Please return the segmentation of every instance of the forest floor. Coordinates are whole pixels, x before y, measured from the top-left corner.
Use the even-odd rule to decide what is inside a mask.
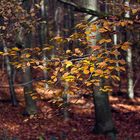
[[[71,100],[71,104],[69,107],[69,119],[65,120],[63,117],[63,114],[59,107],[56,106],[46,100],[39,100],[38,102],[39,114],[29,117],[21,115],[24,109],[23,92],[23,88],[16,88],[17,97],[20,102],[18,107],[13,107],[8,100],[2,100],[8,97],[9,99],[8,92],[8,88],[0,87],[0,140],[12,140],[6,137],[13,137],[18,138],[15,140],[43,140],[43,137],[45,137],[45,140],[63,140],[65,136],[67,138],[64,140],[110,140],[106,136],[100,135],[96,135],[92,133],[92,129],[95,123],[95,116],[94,107],[91,98],[90,100],[86,98],[81,98],[77,100],[77,98]],[[110,96],[110,100],[114,122],[118,132],[117,136],[117,140],[140,140],[140,96],[138,96],[139,92],[135,93],[135,99],[131,100],[127,99],[125,93],[120,96]],[[50,95],[54,92],[51,90],[46,91],[45,95]],[[4,84],[4,81],[0,81],[0,85]],[[42,92],[41,90],[37,92]]]
[[[18,140],[42,140],[41,136],[45,136],[45,140],[55,140],[54,137],[58,140],[62,140],[64,136],[68,138],[65,140],[108,140],[108,138],[104,136],[100,135],[96,135],[92,133],[92,129],[95,122],[94,107],[91,100],[88,100],[84,98],[77,100],[76,98],[76,103],[69,107],[69,120],[64,120],[62,113],[58,108],[51,103],[47,101],[38,101],[39,112],[38,115],[31,116],[29,117],[21,115],[24,108],[22,100],[18,107],[14,107],[8,102],[0,102],[0,136],[3,137],[3,135],[18,138]],[[129,100],[125,98],[125,94],[122,96],[110,96],[110,100],[112,108],[113,117],[118,133],[118,140],[140,140],[140,97],[137,97],[133,100]],[[0,97],[3,93],[0,90]],[[20,92],[19,88],[17,92]],[[9,140],[8,138],[3,140]]]

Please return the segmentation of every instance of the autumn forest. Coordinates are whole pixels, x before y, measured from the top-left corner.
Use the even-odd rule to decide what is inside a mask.
[[[140,0],[0,0],[0,140],[140,140],[140,89],[139,85],[140,79]]]

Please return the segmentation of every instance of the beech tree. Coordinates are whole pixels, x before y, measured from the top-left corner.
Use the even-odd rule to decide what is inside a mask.
[[[72,52],[68,49],[66,53],[68,53],[78,57],[74,60],[70,60],[64,59],[64,63],[60,69],[60,72],[62,72],[62,76],[61,80],[69,82],[76,81],[76,83],[82,83],[77,81],[83,81],[83,76],[80,72],[80,70],[83,70],[83,74],[88,78],[84,80],[86,86],[91,87],[93,86],[94,93],[93,94],[94,98],[95,110],[96,122],[94,131],[97,133],[104,133],[111,136],[112,139],[116,139],[115,135],[116,131],[113,123],[111,113],[108,97],[108,92],[112,91],[110,85],[108,85],[108,79],[115,80],[120,80],[120,78],[114,73],[126,70],[122,67],[125,63],[125,59],[116,59],[116,57],[120,56],[122,51],[126,51],[130,47],[130,43],[126,41],[127,42],[121,42],[118,44],[112,44],[113,40],[114,39],[110,36],[115,33],[113,33],[114,27],[120,27],[131,26],[134,22],[124,17],[124,20],[122,20],[122,14],[126,12],[123,8],[121,13],[120,11],[120,15],[108,13],[104,13],[96,11],[95,7],[91,9],[87,8],[83,6],[79,6],[74,3],[62,0],[59,0],[64,4],[72,6],[76,11],[85,13],[93,15],[98,17],[98,20],[85,24],[81,24],[77,25],[78,30],[82,30],[86,31],[83,34],[79,33],[72,34],[69,38],[67,38],[68,41],[73,40],[80,40],[82,44],[86,44],[92,48],[92,53],[89,54],[89,57],[85,57],[81,50],[79,48],[75,48],[75,52]],[[54,75],[50,78],[52,78],[52,82],[60,81],[58,76]],[[55,38],[56,42],[61,43],[63,42],[63,38],[59,37],[60,38]],[[66,67],[69,68],[69,73],[64,71]],[[96,32],[100,34],[100,38],[97,38]],[[112,16],[117,19],[112,19],[111,15]],[[93,40],[95,44],[91,41]],[[57,66],[59,64],[57,61]],[[116,68],[116,63],[118,64]],[[57,72],[59,71],[58,68]],[[60,62],[60,57],[59,60]]]
[[[19,51],[22,47],[26,49],[29,47],[30,47],[31,41],[29,37],[34,25],[35,21],[34,15],[35,17],[34,11],[29,4],[29,3],[24,4],[28,7],[29,5],[29,9],[24,9],[22,3],[15,0],[6,1],[2,0],[0,8],[1,12],[1,18],[2,22],[0,26],[1,28],[1,34],[0,39],[3,43],[3,52],[1,52],[1,55],[5,55],[6,56],[7,70],[9,78],[10,90],[13,105],[17,105],[17,102],[15,96],[14,89],[14,85],[12,75],[12,69],[11,64],[15,66],[19,67],[23,66],[24,71],[23,74],[23,81],[25,82],[24,91],[25,95],[26,109],[27,113],[25,114],[32,114],[36,113],[36,106],[33,99],[32,98],[32,90],[31,83],[28,81],[31,81],[30,70],[30,68],[27,63],[28,63],[28,58],[30,57],[26,50],[26,51],[21,52],[21,61],[18,63],[17,59],[19,55],[18,54]],[[24,36],[22,35],[26,35],[26,37]]]

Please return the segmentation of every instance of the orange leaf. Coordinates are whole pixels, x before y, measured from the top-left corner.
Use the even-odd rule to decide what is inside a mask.
[[[101,46],[92,46],[90,47],[94,50],[100,50],[101,48]]]

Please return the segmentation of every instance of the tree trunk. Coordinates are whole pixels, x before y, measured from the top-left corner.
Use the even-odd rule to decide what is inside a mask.
[[[43,48],[46,43],[48,43],[48,40],[50,40],[46,38],[49,38],[48,30],[47,25],[48,21],[47,20],[48,16],[47,18],[48,14],[47,16],[46,3],[46,1],[44,0],[42,0],[41,6],[41,10],[40,15],[43,20],[44,21],[46,22],[42,22],[40,25],[40,32],[39,30],[40,34],[39,35],[41,48]],[[44,61],[43,65],[45,68],[47,64],[46,60],[47,62],[47,56],[45,55],[47,55],[46,51],[44,51],[43,56],[43,61]],[[44,77],[46,80],[48,76],[47,71],[46,69],[43,70],[44,76]],[[46,82],[45,87],[46,88],[48,88],[48,84]]]
[[[32,79],[31,70],[30,66],[26,66],[23,72],[23,83],[27,83],[24,85],[24,89],[25,105],[25,112],[24,110],[23,115],[32,115],[37,113],[37,109],[36,102],[33,98],[34,92],[32,85],[32,81],[31,83]],[[22,43],[22,47],[26,49],[26,48],[30,48],[32,45],[32,34],[31,32],[26,34],[25,35],[23,31],[24,29],[25,28],[21,28],[20,33],[21,33],[20,38],[22,40],[20,40]],[[34,2],[34,1],[25,1],[24,0],[23,5],[28,12],[32,7]],[[25,58],[25,62],[29,61],[28,60],[28,58]],[[29,51],[25,52],[23,53],[29,53],[27,52]]]
[[[32,97],[34,93],[33,94],[34,91],[33,90],[32,83],[29,83],[27,82],[31,81],[32,79],[30,67],[29,67],[25,69],[25,72],[23,72],[23,82],[26,83],[28,83],[28,84],[25,85],[24,88],[24,94],[26,106],[25,108],[25,112],[22,114],[29,115],[36,114],[37,112],[36,102]]]
[[[116,131],[113,123],[111,111],[109,101],[108,95],[107,93],[103,93],[100,91],[100,87],[96,88],[95,87],[93,95],[94,99],[95,113],[95,119],[96,121],[95,126],[93,130],[94,133],[99,134],[103,134],[110,135],[110,133],[113,137],[112,140],[115,140],[115,135]]]
[[[14,88],[13,74],[13,70],[11,64],[10,66],[10,61],[9,56],[6,55],[5,58],[6,66],[8,77],[9,87],[11,98],[12,104],[13,106],[17,106],[18,104],[16,97],[15,91]],[[8,53],[8,49],[6,44],[4,40],[3,41],[3,49],[4,53]]]
[[[127,73],[128,81],[126,82],[128,82],[127,86],[128,96],[131,100],[132,99],[134,98],[134,86],[133,82],[134,84],[133,79],[133,69],[132,54],[132,50],[130,47],[127,51],[127,59],[126,57],[127,65]],[[125,37],[126,42],[128,39],[129,37],[130,39],[130,35],[129,31],[126,30]],[[128,11],[126,11],[125,16],[126,18],[130,18],[130,12]],[[125,5],[129,7],[129,1],[127,0],[125,1]]]
[[[94,91],[93,95],[95,110],[95,120],[96,122],[93,129],[93,132],[97,134],[105,134],[111,137],[112,140],[115,140],[116,138],[116,133],[112,118],[112,115],[110,107],[108,93],[102,93],[100,90],[103,85],[103,81],[101,78],[99,79],[101,82],[99,87],[94,87]],[[85,7],[89,9],[96,10],[98,9],[97,2],[96,0],[87,0],[85,4]],[[96,44],[97,39],[96,41],[96,39],[92,39],[94,40],[91,40],[93,46],[97,45]],[[98,40],[100,38],[100,35],[97,36],[98,33],[95,32],[95,34],[97,37]],[[91,21],[93,21],[98,18],[93,16]],[[91,17],[87,16],[86,15],[86,19],[91,19]],[[95,55],[97,55],[96,53]],[[98,61],[100,61],[99,59]]]
[[[25,115],[30,115],[35,114],[37,113],[37,109],[36,102],[33,98],[34,92],[32,85],[32,82],[29,81],[32,81],[31,69],[30,66],[28,66],[24,69],[23,74],[23,83],[27,83],[24,85],[24,94],[26,106],[25,108],[25,112],[22,113]],[[24,48],[30,48],[31,46],[31,41],[32,37],[31,33],[27,35],[25,39]],[[26,60],[24,61],[28,61],[27,59],[29,58],[25,58]]]

